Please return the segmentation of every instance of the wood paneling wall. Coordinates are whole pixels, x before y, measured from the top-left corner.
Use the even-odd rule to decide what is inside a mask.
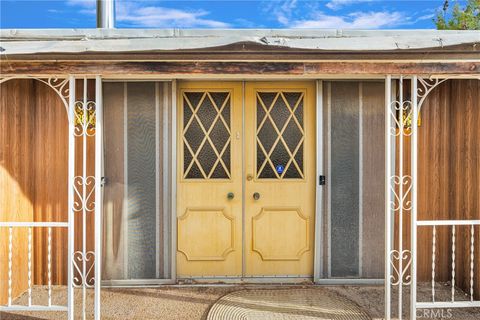
[[[426,220],[435,219],[480,219],[480,80],[450,80],[441,84],[429,94],[421,109],[421,125],[419,129],[418,168],[419,179],[418,218]],[[470,284],[470,227],[460,227],[456,227],[456,284],[469,292]],[[451,281],[451,227],[437,227],[437,245],[436,272],[438,281]],[[431,280],[432,228],[422,227],[418,233],[418,270],[420,280]],[[480,227],[475,227],[475,262],[474,279],[476,298],[480,299]]]
[[[456,80],[444,86],[450,86],[451,96],[450,104],[451,112],[449,175],[452,179],[451,184],[454,188],[449,193],[449,207],[451,215],[456,219],[480,219],[480,81],[476,80],[462,81]],[[465,289],[469,288],[470,276],[470,232],[464,227],[460,234],[457,228],[458,238],[458,248],[463,248],[457,254],[457,266],[458,278],[457,283]],[[480,299],[480,227],[475,227],[475,256],[474,284],[477,299]]]
[[[68,222],[68,201],[67,197],[68,175],[68,127],[67,112],[59,96],[48,85],[32,80],[35,86],[34,103],[30,108],[35,118],[33,139],[34,143],[33,156],[35,164],[31,173],[34,184],[34,196],[33,200],[34,210],[34,222]],[[68,232],[66,228],[52,228],[52,259],[51,268],[52,284],[58,284],[67,283],[66,271]],[[48,228],[34,228],[35,237],[33,270],[35,284],[48,284]]]
[[[0,85],[0,124],[2,131],[0,138],[0,215],[1,221],[67,221],[67,181],[68,127],[66,110],[60,99],[52,89],[37,80],[10,80]],[[12,281],[14,290],[11,294],[15,297],[27,288],[28,228],[14,228],[13,251]],[[32,284],[47,283],[47,230],[33,228],[32,237]],[[67,229],[53,229],[52,230],[52,284],[66,283],[66,275]],[[2,229],[0,233],[0,303],[6,303],[8,286],[8,229]]]
[[[34,209],[34,184],[31,173],[35,165],[31,155],[34,147],[33,138],[34,134],[33,127],[35,119],[29,108],[34,102],[34,84],[30,81],[10,81],[0,85],[0,125],[1,129],[0,140],[0,217],[1,221],[32,221]],[[18,296],[27,286],[27,229],[13,229],[13,268],[12,296]],[[8,261],[9,235],[8,228],[0,228],[0,304],[6,304],[8,295]]]

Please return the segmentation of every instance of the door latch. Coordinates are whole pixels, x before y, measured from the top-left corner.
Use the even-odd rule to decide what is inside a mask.
[[[320,175],[319,178],[319,185],[325,185],[326,183],[326,177],[324,175]]]

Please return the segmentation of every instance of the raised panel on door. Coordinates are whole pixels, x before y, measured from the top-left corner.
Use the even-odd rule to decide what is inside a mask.
[[[268,83],[255,82],[246,84],[245,117],[245,159],[246,163],[245,208],[245,276],[286,276],[311,277],[313,270],[315,198],[315,84],[310,82]]]
[[[242,195],[241,170],[242,166],[241,139],[242,121],[241,84],[233,82],[216,83],[200,82],[184,82],[179,85],[178,108],[178,138],[177,243],[177,277],[240,276],[242,273]]]

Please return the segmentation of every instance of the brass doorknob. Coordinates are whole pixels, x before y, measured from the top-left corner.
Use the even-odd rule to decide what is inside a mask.
[[[260,196],[261,195],[257,192],[256,191],[253,195],[254,200],[259,200]]]
[[[253,179],[253,175],[252,174],[248,174],[246,178],[248,182],[249,181],[252,181]]]
[[[233,192],[229,192],[227,195],[227,199],[231,200],[234,199],[234,193]]]

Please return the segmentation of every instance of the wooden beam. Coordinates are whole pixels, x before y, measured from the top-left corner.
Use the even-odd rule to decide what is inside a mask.
[[[164,61],[158,62],[141,62],[93,61],[48,61],[43,62],[21,61],[1,61],[0,66],[2,76],[15,75],[58,74],[66,74],[70,73],[81,74],[126,75],[170,75],[174,76],[197,75],[278,75],[312,77],[318,75],[347,74],[459,74],[471,75],[480,74],[480,61],[471,62],[348,62],[344,61],[330,62],[168,62]]]
[[[379,60],[390,61],[447,61],[478,60],[480,49],[471,45],[460,48],[433,48],[427,51],[423,50],[417,50],[361,51],[320,51],[316,50],[265,48],[258,49],[252,48],[241,48],[237,46],[216,47],[216,50],[200,49],[195,50],[134,52],[105,52],[65,53],[11,54],[4,55],[11,61],[93,61],[97,60],[120,61],[189,61],[193,62],[206,61],[279,61],[299,61],[303,62],[310,61],[357,61],[361,60],[370,62]]]

